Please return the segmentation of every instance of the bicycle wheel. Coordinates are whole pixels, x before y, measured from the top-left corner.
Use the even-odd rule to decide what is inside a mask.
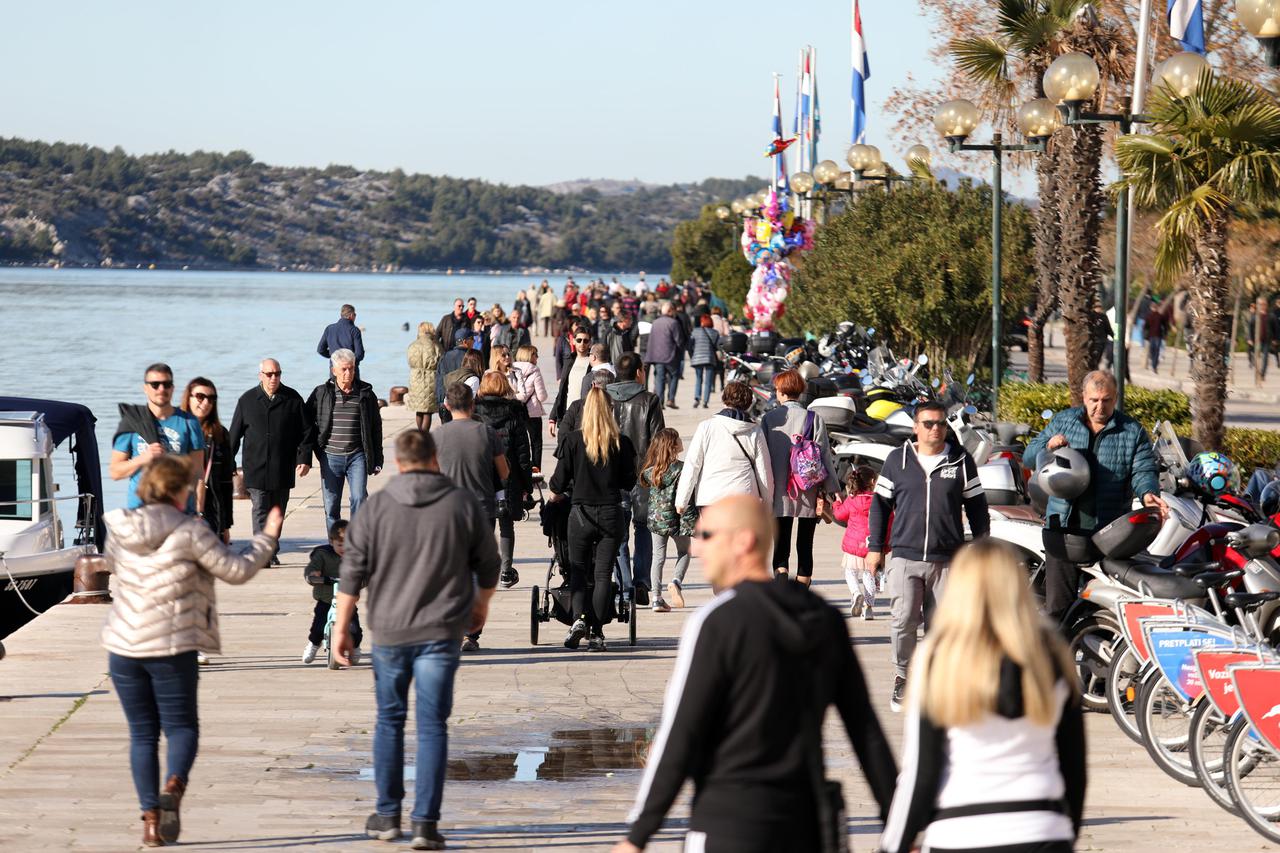
[[[1123,638],[1118,623],[1112,618],[1100,611],[1083,620],[1076,629],[1070,641],[1069,650],[1075,661],[1081,687],[1082,705],[1088,711],[1103,712],[1107,710],[1107,700],[1105,691],[1106,677],[1116,642]]]
[[[1142,743],[1142,739],[1137,727],[1134,709],[1138,684],[1136,677],[1140,670],[1140,662],[1126,641],[1122,638],[1117,642],[1107,675],[1105,690],[1109,711],[1121,731],[1136,743]]]
[[[1238,807],[1240,816],[1255,830],[1273,843],[1280,843],[1280,759],[1251,735],[1251,730],[1247,722],[1241,720],[1239,725],[1232,727],[1224,751],[1225,774],[1230,794]]]
[[[1199,780],[1190,762],[1188,750],[1191,710],[1162,674],[1156,673],[1144,681],[1138,693],[1135,713],[1143,743],[1154,762],[1173,779],[1192,787],[1199,787]]]
[[[1230,733],[1231,726],[1208,701],[1202,700],[1196,707],[1192,715],[1190,726],[1189,757],[1201,787],[1213,802],[1232,814],[1238,815],[1239,811],[1226,785],[1224,770],[1224,748]]]

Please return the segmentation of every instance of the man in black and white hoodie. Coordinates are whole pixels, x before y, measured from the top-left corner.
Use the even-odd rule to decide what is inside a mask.
[[[916,647],[918,627],[927,626],[950,558],[966,542],[961,513],[963,508],[973,539],[987,535],[989,528],[988,508],[974,459],[958,444],[949,442],[945,407],[935,401],[918,405],[914,417],[916,442],[908,442],[887,456],[876,486],[869,516],[868,569],[879,570],[890,517],[893,521],[893,549],[885,577],[891,605],[891,636],[896,674],[891,700],[892,710],[900,711],[906,684],[907,668]]]

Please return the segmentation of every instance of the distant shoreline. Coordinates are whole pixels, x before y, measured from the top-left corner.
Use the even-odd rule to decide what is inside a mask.
[[[641,275],[655,280],[669,277],[670,272],[630,271],[607,271],[580,269],[451,269],[390,269],[374,270],[361,267],[325,268],[302,266],[274,268],[257,266],[247,267],[165,264],[157,263],[146,265],[84,265],[37,263],[2,262],[0,268],[61,271],[148,272],[153,271],[214,273],[277,273],[391,275],[472,276],[580,277],[584,276],[637,278]]]

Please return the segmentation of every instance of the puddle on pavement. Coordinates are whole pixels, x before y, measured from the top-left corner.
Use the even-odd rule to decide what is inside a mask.
[[[603,776],[618,771],[644,768],[654,731],[651,727],[557,730],[551,733],[548,745],[523,748],[512,751],[473,754],[447,760],[446,777],[449,781],[519,782],[564,781]],[[360,769],[359,779],[373,781],[373,767]],[[405,766],[405,780],[410,781],[416,778],[416,767]]]

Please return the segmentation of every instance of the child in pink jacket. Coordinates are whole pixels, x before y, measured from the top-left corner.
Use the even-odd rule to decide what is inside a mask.
[[[833,513],[836,520],[847,525],[842,542],[844,575],[852,596],[851,617],[861,616],[865,620],[872,620],[877,588],[876,571],[866,568],[865,559],[868,552],[869,514],[877,478],[876,472],[868,466],[860,466],[850,472],[846,486],[847,496],[833,505]],[[887,534],[885,550],[889,550]]]

